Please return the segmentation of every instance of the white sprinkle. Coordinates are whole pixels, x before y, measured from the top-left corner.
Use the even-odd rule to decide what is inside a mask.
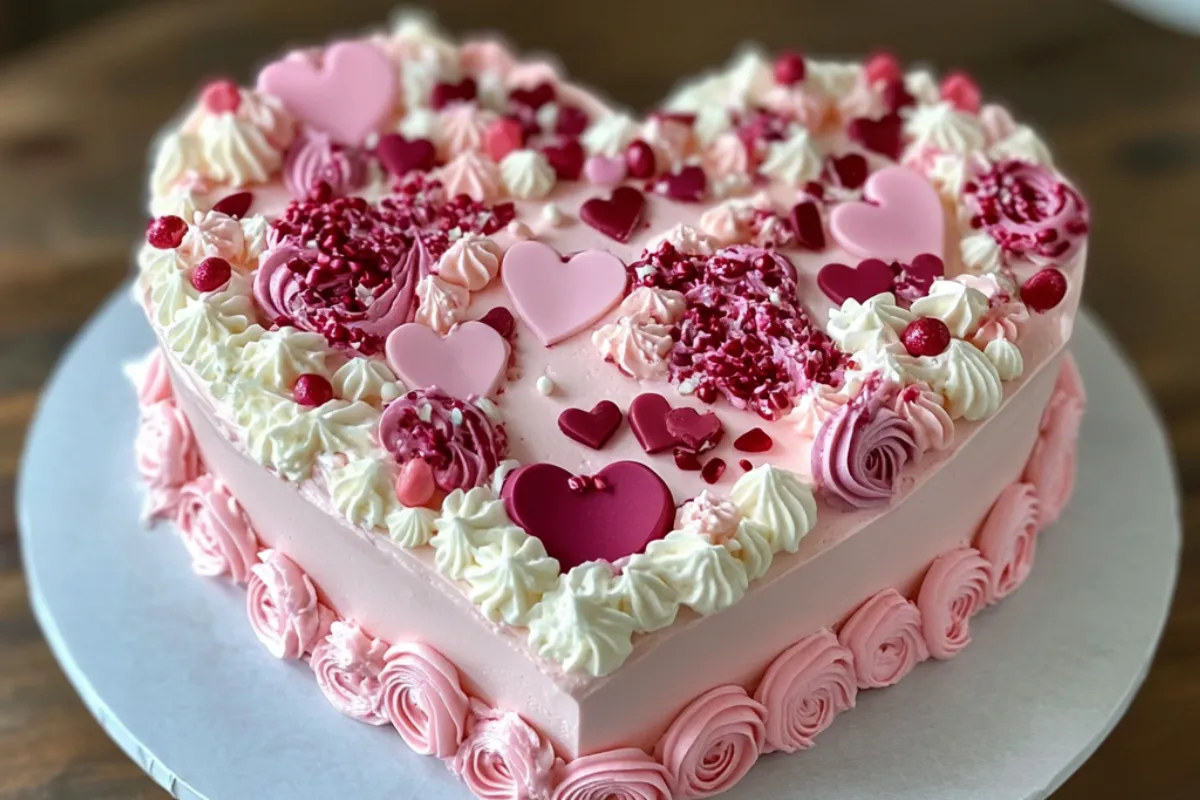
[[[428,423],[432,420],[432,412],[433,410],[431,404],[425,403],[418,408],[418,416],[421,421]]]
[[[544,222],[550,226],[555,228],[563,226],[567,221],[567,216],[555,203],[547,203],[542,210],[542,218]]]
[[[695,384],[688,380],[684,380],[679,383],[677,389],[681,395],[690,395],[695,392],[696,387]]]
[[[462,424],[463,420],[463,415],[461,409],[453,408],[451,411],[450,418],[453,425],[458,426]]]
[[[638,278],[643,280],[654,274],[656,271],[656,267],[647,263],[646,265],[640,266],[635,269],[635,273],[637,274]]]
[[[451,242],[455,241],[459,239],[464,235],[461,229],[456,227],[448,231],[447,236]]]
[[[544,396],[550,396],[553,392],[555,388],[554,382],[546,375],[542,375],[537,379],[536,386],[539,393]]]
[[[376,132],[370,132],[364,141],[364,147],[369,150],[373,149],[377,146],[379,139],[379,134]]]
[[[772,291],[769,296],[769,300],[772,304],[777,306],[780,305],[782,298],[778,292]]]
[[[536,120],[542,131],[553,131],[557,124],[559,113],[559,106],[555,103],[547,103],[538,108],[536,115]]]

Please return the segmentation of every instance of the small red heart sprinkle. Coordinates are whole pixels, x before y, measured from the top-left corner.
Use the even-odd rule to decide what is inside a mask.
[[[560,105],[555,122],[555,133],[561,136],[572,137],[578,137],[585,131],[589,123],[589,118],[586,112],[576,106],[566,105]]]
[[[652,177],[658,171],[654,152],[648,143],[640,139],[636,139],[627,146],[625,153],[625,158],[628,172],[631,177],[638,179],[644,179]]]
[[[831,167],[840,185],[847,189],[853,190],[862,187],[869,175],[869,166],[865,157],[858,153],[851,153],[840,157],[836,157],[831,160]]]
[[[473,78],[468,77],[457,83],[440,82],[435,85],[431,93],[430,104],[434,110],[440,110],[453,102],[467,102],[475,99],[477,95],[477,84]]]
[[[511,152],[524,146],[524,134],[521,124],[516,120],[506,117],[502,117],[491,123],[484,132],[484,150],[492,160],[498,162]]]
[[[536,110],[549,103],[554,101],[556,97],[556,91],[553,85],[547,82],[543,82],[534,87],[527,89],[515,89],[510,92],[508,99],[513,104]]]
[[[726,465],[723,459],[719,458],[714,458],[705,463],[701,471],[701,478],[708,484],[714,484],[721,478],[725,471]]]
[[[246,215],[252,205],[254,197],[253,193],[248,191],[241,191],[226,196],[213,205],[212,210],[226,215],[239,220]]]
[[[895,275],[890,265],[879,259],[865,259],[856,268],[836,263],[824,265],[818,273],[817,278],[818,287],[835,303],[840,305],[848,299],[853,299],[861,303],[880,293],[892,291]]]
[[[685,447],[693,452],[699,453],[714,448],[723,437],[724,429],[720,420],[714,412],[699,413],[692,407],[681,407],[667,412],[664,419],[667,432]]]
[[[740,452],[759,453],[769,451],[773,445],[773,440],[763,429],[756,427],[747,431],[737,438],[734,443],[734,448]]]
[[[908,324],[902,334],[901,338],[907,352],[914,357],[926,356],[931,357],[941,354],[949,347],[952,337],[949,328],[942,320],[932,317],[922,317]]]
[[[381,136],[376,148],[376,153],[382,164],[392,176],[401,177],[414,170],[424,172],[433,168],[436,162],[436,150],[432,142],[426,139],[409,140],[396,133],[390,133]]]
[[[794,234],[798,245],[806,249],[819,252],[826,248],[826,238],[819,208],[815,201],[808,200],[796,204],[791,210],[790,219]]]
[[[941,83],[939,89],[941,98],[949,102],[961,111],[973,114],[979,113],[982,105],[981,91],[975,81],[966,72],[954,72],[947,75]]]
[[[784,52],[776,59],[773,65],[773,75],[776,82],[781,85],[790,87],[804,80],[806,72],[806,65],[802,55],[795,52]]]
[[[916,104],[916,99],[907,89],[903,80],[895,80],[887,83],[882,93],[884,105],[891,112],[895,113]]]
[[[570,139],[558,145],[551,145],[542,148],[543,154],[555,172],[558,180],[578,180],[582,171],[586,156],[584,149],[578,140]]]
[[[628,186],[621,186],[616,188],[608,199],[594,197],[584,202],[580,208],[580,219],[592,227],[619,242],[627,242],[642,221],[646,203],[644,195],[638,189]]]
[[[236,113],[241,104],[240,90],[236,82],[226,79],[222,79],[211,82],[204,87],[201,94],[201,101],[210,114]]]
[[[309,407],[317,407],[333,399],[333,389],[328,379],[318,374],[312,373],[308,373],[298,376],[292,391],[295,402],[302,406]]]
[[[876,120],[865,118],[858,118],[851,121],[847,129],[847,133],[850,139],[867,149],[884,155],[894,160],[899,158],[903,146],[902,135],[903,123],[899,114],[892,112]]]
[[[608,400],[602,400],[589,411],[576,408],[568,408],[561,413],[558,419],[558,426],[566,436],[595,450],[601,449],[621,425],[622,415],[616,404]]]
[[[691,165],[682,168],[676,172],[662,176],[655,184],[655,191],[674,200],[682,202],[698,202],[703,199],[707,189],[707,178],[703,169],[699,166]]]
[[[868,82],[873,85],[879,82],[892,82],[904,78],[901,65],[894,55],[889,52],[881,51],[870,56],[867,60],[865,66],[865,71]]]
[[[227,260],[219,257],[210,257],[203,260],[193,268],[190,278],[192,285],[198,292],[205,293],[216,291],[227,284],[231,277],[232,271],[231,266]]]
[[[700,471],[702,466],[697,455],[693,452],[682,449],[676,449],[673,454],[674,460],[678,469],[685,471]]]
[[[1058,306],[1065,297],[1067,290],[1067,278],[1059,269],[1051,267],[1040,270],[1022,285],[1020,292],[1021,299],[1029,309],[1037,313],[1044,313]]]
[[[494,329],[505,339],[510,339],[515,331],[515,318],[511,311],[503,306],[498,306],[491,309],[478,320]]]
[[[180,246],[188,230],[188,225],[182,218],[175,215],[164,215],[153,220],[147,225],[146,239],[149,244],[157,249],[174,249]]]

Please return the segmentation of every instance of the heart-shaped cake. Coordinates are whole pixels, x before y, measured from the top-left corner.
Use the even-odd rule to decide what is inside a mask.
[[[307,662],[326,697],[347,717],[394,728],[415,751],[439,757],[481,798],[710,797],[736,784],[762,752],[803,750],[864,689],[892,685],[927,657],[950,658],[969,642],[971,616],[1015,590],[1029,573],[1040,529],[1061,516],[1070,494],[1084,389],[1064,350],[1080,298],[1089,219],[1081,194],[1054,168],[1044,144],[959,72],[942,81],[879,53],[858,64],[754,54],[688,83],[641,117],[608,104],[541,61],[526,61],[491,39],[454,42],[408,18],[388,32],[287,54],[264,67],[252,89],[215,81],[158,147],[137,291],[160,343],[142,373],[138,468],[147,485],[147,516],[176,521],[198,572],[248,584],[250,625],[273,655]]]

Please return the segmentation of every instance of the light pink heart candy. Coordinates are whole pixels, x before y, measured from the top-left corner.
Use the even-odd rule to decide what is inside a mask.
[[[623,297],[627,280],[624,264],[614,254],[600,250],[589,250],[577,254],[564,263],[556,250],[537,241],[525,241],[515,245],[506,252],[501,267],[502,280],[518,313],[544,345],[551,346],[585,329],[600,318]]]
[[[445,338],[419,323],[407,323],[395,329],[388,337],[385,348],[388,363],[405,384],[411,388],[438,388],[452,396],[465,400],[473,396],[489,396],[496,390],[505,374],[509,352],[508,344],[492,327],[477,321],[469,321],[456,326]]]
[[[363,41],[335,43],[325,50],[319,64],[306,57],[287,56],[266,66],[258,76],[257,89],[279,99],[291,114],[316,129],[328,134],[339,143],[354,146],[362,145],[369,134],[379,129],[394,107],[397,88],[396,73],[386,55],[373,44]]]
[[[902,166],[890,166],[873,173],[864,185],[864,196],[869,202],[848,202],[834,208],[830,216],[830,230],[833,237],[846,251],[862,258],[872,258],[909,263],[919,254],[930,253],[942,258],[944,247],[944,210],[937,191],[920,173]]]
[[[616,185],[626,178],[627,168],[624,156],[607,156],[600,154],[595,154],[588,158],[584,166],[584,176],[589,183],[596,185]]]

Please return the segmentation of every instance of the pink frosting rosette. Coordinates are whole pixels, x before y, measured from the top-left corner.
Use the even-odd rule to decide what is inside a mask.
[[[140,367],[136,388],[140,407],[147,407],[159,402],[174,400],[174,395],[169,372],[166,365],[165,357],[162,350],[156,347],[147,357]]]
[[[551,800],[671,800],[667,769],[637,748],[625,748],[577,758],[559,771],[557,785]]]
[[[142,408],[140,425],[135,442],[137,468],[147,488],[143,511],[144,519],[149,520],[169,517],[175,514],[178,507],[180,487],[202,474],[203,467],[190,424],[184,415],[171,400],[162,400]]]
[[[766,752],[782,751],[790,753],[810,748],[816,735],[826,729],[837,715],[855,706],[857,691],[855,668],[852,654],[829,629],[823,628],[797,642],[778,656],[767,669],[754,696],[766,709]]]
[[[383,689],[380,676],[385,666],[384,656],[388,648],[387,644],[368,635],[355,622],[336,620],[332,624],[328,635],[313,651],[310,664],[320,688],[331,704],[344,715],[369,724],[380,726],[389,722],[383,706]]]
[[[292,561],[276,550],[266,549],[259,553],[259,563],[252,566],[247,593],[247,610],[252,628],[259,639],[272,655],[281,659],[300,659],[306,652],[311,652],[328,633],[335,616],[332,610],[319,601],[316,590],[309,577]]]
[[[839,633],[839,640],[852,654],[858,689],[880,688],[896,684],[918,664],[930,656],[923,636],[920,612],[916,605],[908,601],[891,587],[877,593],[859,608],[842,627]]]
[[[997,602],[1016,590],[1030,574],[1034,562],[1039,520],[1037,491],[1035,485],[1017,482],[1005,488],[994,503],[980,530],[977,541],[977,550],[991,565],[987,597],[988,605]]]
[[[456,754],[464,736],[470,705],[470,701],[461,687],[457,670],[451,662],[433,649],[418,643],[403,643],[390,647],[384,657],[385,665],[379,677],[383,687],[383,711],[407,744],[418,754],[449,758]]]
[[[1080,374],[1072,357],[1068,356],[1063,363],[1055,389],[1042,417],[1039,435],[1021,480],[1033,484],[1037,489],[1039,504],[1039,524],[1043,530],[1056,522],[1069,501],[1074,491],[1077,466],[1077,446],[1080,428],[1086,405],[1086,395]]]
[[[225,485],[210,474],[203,474],[180,489],[177,523],[183,542],[191,557],[194,571],[203,576],[227,575],[238,584],[245,583],[256,560],[258,545],[255,533],[247,516]]]
[[[990,565],[975,548],[964,547],[943,554],[933,562],[922,582],[917,601],[921,616],[923,633],[929,652],[935,658],[944,660],[954,657],[971,641],[969,626],[970,619],[985,605],[988,594]]]
[[[368,177],[368,163],[365,154],[356,148],[344,146],[334,142],[328,134],[312,129],[307,129],[292,143],[285,157],[283,167],[283,181],[291,196],[296,199],[306,199],[311,188],[320,180],[328,184],[334,195],[350,194],[365,185]]]
[[[672,723],[656,746],[656,756],[668,771],[671,790],[675,798],[707,798],[727,791],[742,779],[755,764],[766,742],[766,726],[763,718],[769,713],[760,702],[748,696],[743,688],[735,685],[726,685],[715,688],[692,701]]]
[[[557,765],[552,747],[516,713],[488,708],[475,700],[472,705],[468,734],[450,765],[470,791],[483,800],[549,800],[552,788],[552,774]]]

